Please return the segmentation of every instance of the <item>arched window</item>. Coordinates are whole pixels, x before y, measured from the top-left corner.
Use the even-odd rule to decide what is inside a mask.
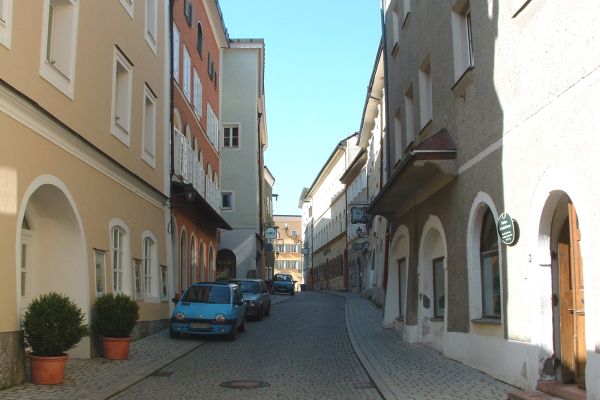
[[[156,240],[148,234],[144,234],[143,243],[143,260],[144,282],[144,296],[158,297],[158,265],[156,245]]]
[[[198,21],[197,26],[197,49],[198,53],[202,58],[203,44],[203,34],[201,25]]]
[[[482,292],[482,316],[485,318],[500,318],[501,314],[500,272],[499,263],[498,243],[495,220],[491,211],[488,207],[483,217],[481,230],[480,243],[481,280]]]
[[[187,272],[188,271],[187,264],[187,236],[185,230],[182,230],[180,244],[180,291],[184,291],[188,287]]]
[[[199,275],[197,258],[196,243],[195,237],[192,234],[190,241],[190,268],[192,276],[192,281],[198,281],[199,279]]]
[[[111,224],[111,250],[112,272],[112,284],[113,292],[131,294],[130,284],[127,265],[129,265],[128,257],[129,251],[128,230],[126,226],[121,224]]]

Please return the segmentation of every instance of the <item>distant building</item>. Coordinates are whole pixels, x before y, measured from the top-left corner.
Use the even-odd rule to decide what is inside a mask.
[[[301,219],[301,215],[274,215],[273,220],[277,230],[277,238],[274,242],[275,261],[273,274],[282,273],[293,275],[296,284],[296,290],[300,291],[300,285],[304,283],[303,278],[302,242]]]

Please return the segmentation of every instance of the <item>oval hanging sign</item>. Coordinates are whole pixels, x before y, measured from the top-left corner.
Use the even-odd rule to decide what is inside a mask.
[[[512,246],[516,244],[518,240],[518,226],[508,213],[504,212],[499,217],[497,223],[497,229],[498,235],[500,239],[505,245]]]

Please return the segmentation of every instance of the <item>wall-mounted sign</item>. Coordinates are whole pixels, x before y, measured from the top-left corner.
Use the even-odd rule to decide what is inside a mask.
[[[510,246],[514,246],[518,242],[519,236],[519,231],[517,222],[511,218],[511,217],[508,213],[504,212],[499,217],[497,223],[497,230],[500,240],[506,245]]]
[[[367,212],[368,207],[351,207],[351,224],[368,223],[369,221],[369,216]]]
[[[275,228],[271,227],[265,230],[265,238],[268,239],[276,239],[277,237],[277,231]]]

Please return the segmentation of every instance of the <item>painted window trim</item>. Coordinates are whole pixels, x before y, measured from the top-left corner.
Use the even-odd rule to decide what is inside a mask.
[[[43,5],[43,14],[42,33],[40,51],[40,76],[65,95],[72,100],[74,99],[75,77],[77,50],[78,29],[79,11],[79,0],[66,0],[72,5],[72,29],[74,33],[70,39],[70,44],[71,59],[69,67],[70,71],[69,75],[66,75],[51,64],[47,59],[48,32],[49,14],[49,9],[51,0],[44,0]]]
[[[98,291],[98,286],[99,285],[95,284],[96,290],[95,289],[96,296],[102,295],[102,294],[106,293],[107,289],[106,282],[107,284],[106,273],[106,261],[107,251],[98,249],[93,249],[94,253],[94,282],[96,283],[98,279],[98,272],[96,267],[98,260],[98,256],[102,254],[102,263],[101,268],[102,278],[101,276],[103,289],[104,290]]]
[[[227,123],[229,124],[224,124],[222,125],[221,134],[221,147],[222,149],[233,150],[241,150],[241,124],[239,123]],[[237,146],[225,146],[225,130],[228,128],[234,128],[237,127],[238,129],[238,142]]]
[[[111,290],[116,293],[124,293],[128,295],[132,295],[132,284],[129,266],[131,265],[130,246],[130,231],[127,225],[121,219],[112,219],[109,224],[109,236],[111,264]],[[115,290],[114,274],[115,270],[113,262],[114,260],[113,250],[114,252],[113,241],[113,229],[119,229],[123,235],[123,246],[121,286],[121,291]]]
[[[115,46],[114,51],[113,71],[112,78],[113,79],[112,86],[111,119],[111,134],[128,147],[130,146],[131,134],[132,110],[132,98],[133,76],[133,66],[124,54]],[[127,80],[129,101],[127,103],[127,111],[128,116],[126,126],[117,123],[116,114],[117,67],[117,63],[121,64],[127,72],[128,76]]]
[[[145,0],[145,39],[154,54],[157,55],[158,45],[158,10],[159,12],[158,2],[161,0],[153,0],[154,8],[154,21],[149,21],[148,15],[148,11],[151,4],[150,0]],[[153,36],[150,28],[153,24],[154,32],[154,36]]]
[[[157,128],[156,130],[157,122],[157,99],[154,93],[147,83],[144,86],[143,101],[142,106],[143,110],[142,127],[142,149],[141,158],[149,165],[156,170]],[[147,141],[146,132],[146,100],[149,99],[153,106],[152,130],[151,134],[152,146],[154,150],[152,155],[146,149],[146,139]]]
[[[158,260],[158,242],[154,234],[149,231],[144,231],[142,234],[142,258],[143,280],[143,297],[145,302],[151,302],[158,303],[160,300],[160,293],[161,289],[159,281],[159,276],[160,270]],[[148,291],[147,282],[147,278],[145,266],[146,260],[145,246],[146,241],[150,241],[152,245],[151,248],[152,254],[150,255],[151,259],[150,272],[150,288]]]
[[[134,5],[135,0],[119,0],[121,4],[125,10],[131,18],[132,19],[134,19],[134,11],[135,3]]]
[[[8,49],[11,50],[12,28],[12,20],[13,0],[3,0],[3,8],[0,13],[4,17],[0,19],[0,44],[4,46]]]

